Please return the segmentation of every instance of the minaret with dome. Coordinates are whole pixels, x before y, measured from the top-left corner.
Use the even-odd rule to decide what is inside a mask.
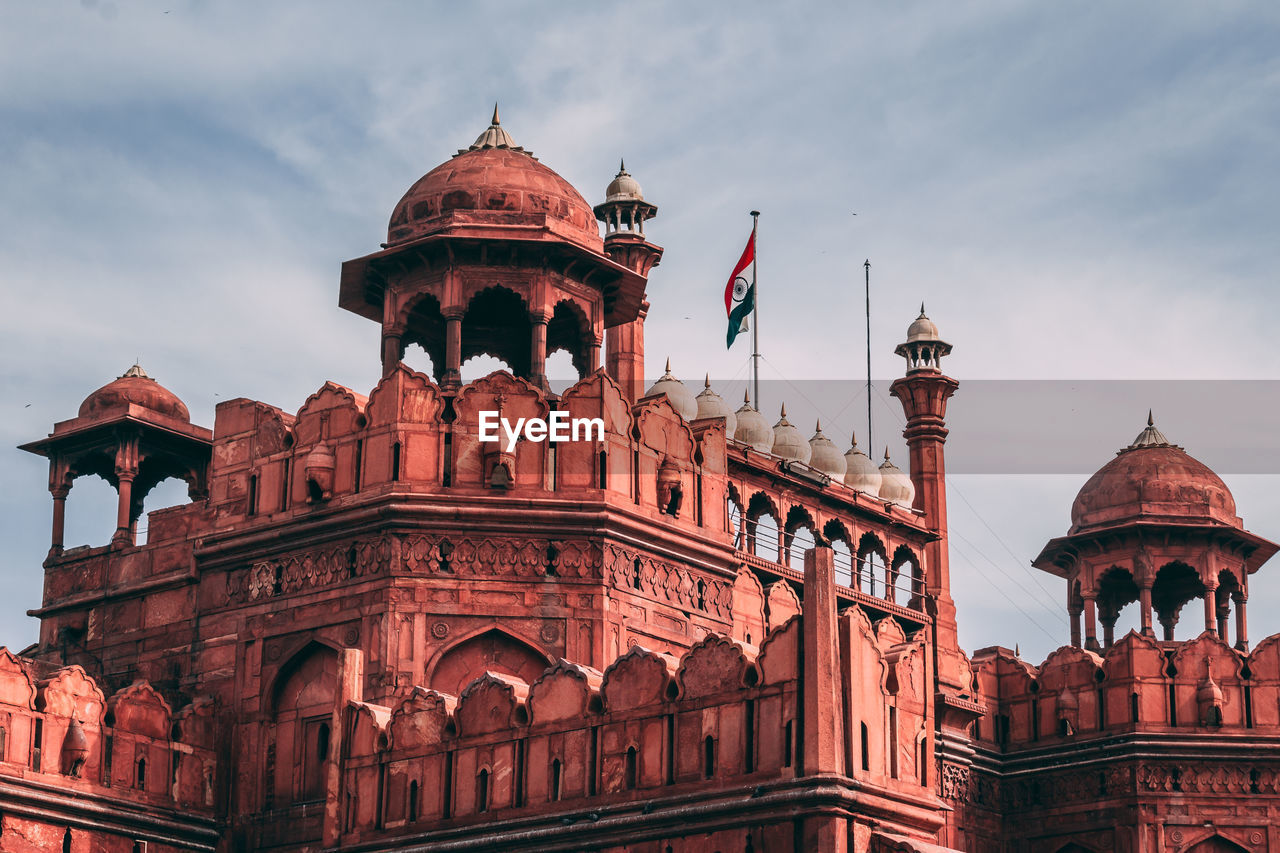
[[[1114,627],[1123,608],[1138,603],[1140,633],[1156,639],[1154,623],[1161,625],[1160,640],[1172,642],[1185,606],[1197,599],[1203,601],[1203,621],[1193,618],[1191,633],[1211,632],[1226,642],[1233,632],[1235,648],[1247,651],[1248,580],[1280,547],[1245,530],[1229,488],[1215,472],[1163,436],[1149,412],[1146,427],[1083,485],[1071,506],[1071,527],[1066,535],[1050,541],[1034,561],[1035,567],[1066,580],[1072,644],[1096,651],[1108,649],[1115,643]]]

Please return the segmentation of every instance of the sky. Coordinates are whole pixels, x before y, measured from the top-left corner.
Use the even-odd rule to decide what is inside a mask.
[[[138,360],[210,427],[217,402],[243,395],[294,410],[327,379],[367,392],[379,378],[378,327],[336,307],[339,263],[377,250],[394,203],[415,179],[476,138],[499,101],[505,129],[596,203],[623,158],[660,214],[645,230],[666,252],[650,279],[646,348],[655,377],[668,356],[678,378],[698,384],[705,373],[735,403],[749,375],[747,342],[725,350],[722,287],[758,211],[763,408],[770,416],[783,401],[804,429],[816,416],[839,442],[866,420],[863,260],[871,260],[874,439],[905,465],[900,408],[882,390],[904,367],[892,351],[922,303],[955,349],[944,368],[963,383],[952,405],[949,485],[953,578],[964,646],[1015,645],[1034,663],[1067,639],[1062,583],[1028,566],[1046,540],[1066,532],[1072,498],[1089,474],[1140,431],[1152,406],[1162,431],[1223,474],[1250,530],[1280,540],[1279,384],[1273,325],[1279,305],[1280,6],[1231,2],[784,4],[662,3],[130,3],[87,0],[11,6],[0,31],[0,439],[0,642],[19,649],[34,640],[50,514],[45,460],[12,449],[73,415],[81,399]],[[68,505],[68,546],[109,537],[113,499],[102,481],[78,480]],[[1252,580],[1251,640],[1280,630],[1280,564]],[[179,500],[181,491],[162,485],[146,508]]]

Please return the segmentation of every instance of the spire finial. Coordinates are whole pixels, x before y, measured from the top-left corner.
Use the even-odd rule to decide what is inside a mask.
[[[704,388],[708,389],[712,388],[711,387],[709,377],[709,371],[706,375]]]
[[[817,418],[815,422],[815,431],[820,434],[822,430],[820,418]]]
[[[491,121],[491,126],[500,126],[500,121],[499,117],[498,104],[496,101],[495,104],[493,114]]]
[[[671,372],[671,367],[670,360],[669,356],[666,358],[665,371],[669,375]]]
[[[851,432],[851,449],[857,449],[856,430]]]
[[[626,174],[625,162],[624,158],[620,158],[620,166],[619,175]]]
[[[750,406],[750,390],[749,386],[745,391],[744,389],[744,405]]]
[[[925,304],[923,300],[922,300],[921,304],[920,313],[921,317],[927,316],[925,314]]]
[[[1154,426],[1153,415],[1153,410],[1149,409],[1148,419],[1147,424],[1149,426]]]
[[[786,413],[785,402],[781,404],[780,417],[784,419],[786,418]]]
[[[890,460],[889,449],[888,445],[886,445],[884,458],[887,463]]]

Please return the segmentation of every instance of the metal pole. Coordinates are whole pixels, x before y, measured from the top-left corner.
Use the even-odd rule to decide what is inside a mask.
[[[753,395],[757,412],[763,411],[760,395],[759,384],[759,323],[758,316],[759,300],[758,277],[758,253],[759,249],[757,240],[759,211],[754,210],[749,213],[753,219],[753,233],[752,237],[753,249],[753,316],[752,320],[753,342]]]
[[[867,349],[866,353],[867,373],[867,452],[869,456],[873,453],[874,446],[872,432],[872,363],[871,340],[870,299],[869,274],[870,266],[868,258],[864,263],[866,311],[866,341]]]

